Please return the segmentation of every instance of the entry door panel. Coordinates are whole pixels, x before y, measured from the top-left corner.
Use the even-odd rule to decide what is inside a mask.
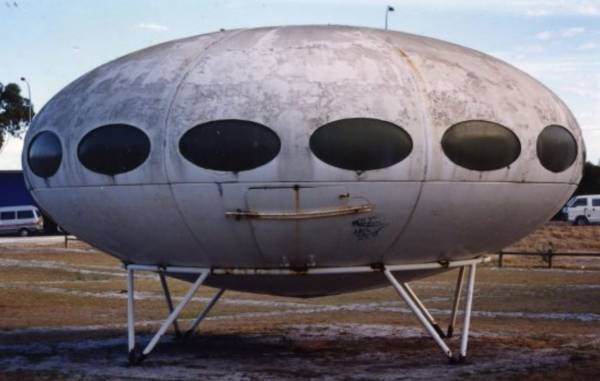
[[[276,263],[282,266],[303,267],[315,263],[317,259],[329,253],[335,252],[339,244],[341,233],[338,219],[344,217],[344,209],[348,204],[347,191],[345,186],[302,186],[298,185],[282,187],[262,187],[250,188],[246,195],[248,210],[256,213],[258,218],[252,218],[252,226],[257,245],[263,256],[267,261]],[[329,216],[334,213],[341,211],[339,215]]]
[[[276,183],[172,184],[172,190],[179,209],[198,245],[197,250],[185,253],[191,261],[202,254],[207,258],[206,266],[225,267],[274,267],[349,266],[378,264],[383,262],[385,253],[389,250],[406,225],[414,208],[420,188],[420,182],[366,182],[327,183],[306,183],[302,184]]]
[[[399,182],[349,182],[344,184],[301,185],[297,187],[266,187],[249,189],[246,196],[248,210],[259,215],[266,215],[268,218],[252,218],[251,223],[257,245],[264,259],[282,266],[308,267],[313,266],[337,266],[368,265],[382,262],[384,253],[392,244],[405,226],[414,207],[419,190],[419,183]],[[288,218],[291,214],[294,218]]]

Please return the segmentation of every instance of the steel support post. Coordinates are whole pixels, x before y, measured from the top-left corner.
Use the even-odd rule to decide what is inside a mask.
[[[169,312],[170,313],[174,312],[173,311],[173,305],[171,296],[164,272],[158,272],[161,284],[165,297],[165,298]],[[175,335],[177,338],[181,337],[181,333],[177,319],[176,318],[173,322],[173,326],[175,331]]]
[[[458,275],[457,280],[454,296],[452,309],[450,321],[446,337],[451,338],[453,334],[457,316],[458,308],[460,304],[460,299],[462,290],[464,275],[464,267],[460,267]]]
[[[460,348],[459,361],[463,361],[466,357],[467,353],[468,340],[471,318],[472,305],[473,299],[476,270],[477,264],[470,264],[469,275],[467,287],[467,292],[465,304],[464,319],[463,327],[461,337]]]
[[[391,271],[386,268],[383,272],[394,288],[418,319],[444,353],[450,360],[453,358],[453,353],[436,330],[429,320],[424,314],[406,290],[395,278]]]
[[[128,293],[127,316],[128,340],[128,355],[129,363],[132,364],[135,362],[136,355],[135,332],[135,324],[134,291],[134,270],[130,268],[127,268],[127,289]]]
[[[409,295],[413,301],[419,308],[423,314],[429,321],[440,337],[444,338],[445,334],[433,317],[427,309],[416,295],[411,288],[408,283],[402,283],[401,285]]]
[[[221,289],[217,291],[202,311],[194,321],[190,327],[186,332],[184,337],[188,337],[191,336],[198,326],[204,319],[212,308],[216,303],[222,295],[226,289]]]

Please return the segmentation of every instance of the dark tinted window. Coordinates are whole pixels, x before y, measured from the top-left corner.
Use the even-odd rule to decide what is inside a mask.
[[[0,220],[14,220],[15,218],[15,212],[13,211],[11,212],[1,212],[0,215]]]
[[[562,126],[552,125],[547,127],[539,134],[537,142],[537,154],[540,161],[543,166],[550,171],[555,172],[562,172],[571,166],[577,158],[577,144],[572,134]]]
[[[30,143],[28,153],[28,163],[31,170],[35,175],[46,178],[55,174],[59,168],[62,158],[62,148],[58,137],[55,133],[48,131],[44,131],[35,136]]]
[[[400,162],[409,155],[413,147],[412,139],[402,128],[392,123],[380,120],[367,118],[351,118],[330,122],[317,129],[310,138],[310,147],[313,153],[321,160],[326,163],[339,168],[357,171],[364,171],[385,168]]]
[[[600,199],[592,199],[592,206],[596,207],[600,207]]]
[[[90,170],[99,173],[109,175],[114,175],[130,171],[136,168],[146,160],[150,151],[150,141],[143,131],[133,126],[121,124],[116,124],[96,128],[83,137],[78,147],[78,155],[79,159],[84,166]]]
[[[581,199],[577,199],[572,206],[572,207],[576,207],[587,206],[587,199],[585,198],[579,198]]]
[[[445,133],[442,139],[442,148],[448,158],[458,165],[471,170],[486,171],[499,169],[507,166],[514,162],[520,154],[521,146],[517,136],[509,129],[499,124],[486,121],[466,121],[451,126]]]
[[[17,214],[17,218],[20,219],[29,219],[34,218],[34,216],[33,211],[18,211]]]
[[[184,134],[179,143],[180,152],[188,160],[198,166],[209,169],[221,171],[231,171],[236,172],[254,169],[267,163],[276,157],[280,149],[280,141],[275,132],[263,125],[254,122],[230,119],[209,122],[194,127]]]

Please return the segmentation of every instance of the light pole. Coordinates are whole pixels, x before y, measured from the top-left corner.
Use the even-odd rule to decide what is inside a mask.
[[[21,81],[25,82],[27,86],[28,92],[28,98],[29,103],[28,107],[29,115],[29,125],[31,125],[32,119],[32,109],[31,90],[30,85],[26,78],[24,77],[20,77]]]
[[[388,6],[386,7],[385,20],[385,30],[389,29],[388,28],[388,15],[390,12],[394,12],[394,7],[390,6]]]

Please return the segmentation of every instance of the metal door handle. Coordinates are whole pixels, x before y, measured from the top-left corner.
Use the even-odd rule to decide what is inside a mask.
[[[233,217],[237,219],[245,218],[250,219],[290,220],[310,219],[331,217],[372,212],[374,209],[374,205],[370,204],[364,204],[366,205],[354,206],[348,206],[310,210],[275,212],[265,212],[249,210],[241,210],[224,212],[226,217]]]

